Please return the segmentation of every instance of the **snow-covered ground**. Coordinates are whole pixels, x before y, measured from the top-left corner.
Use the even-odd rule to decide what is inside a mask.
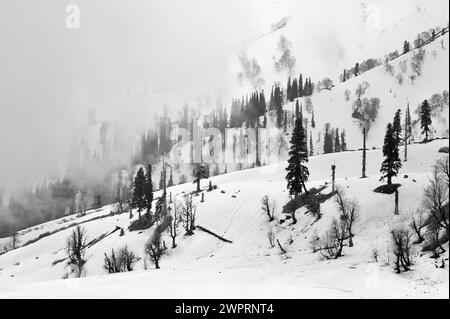
[[[388,264],[390,244],[390,229],[398,225],[407,225],[414,210],[421,205],[423,189],[427,185],[431,166],[442,154],[437,150],[449,142],[445,139],[423,144],[415,144],[408,147],[409,158],[395,182],[399,182],[400,214],[394,216],[394,196],[374,193],[373,189],[379,185],[379,169],[382,158],[381,150],[367,151],[367,179],[361,179],[361,151],[353,151],[311,157],[308,165],[311,175],[307,187],[319,186],[330,181],[330,167],[335,161],[337,183],[344,187],[348,196],[357,199],[360,205],[360,218],[355,225],[354,248],[344,247],[344,257],[334,260],[322,260],[319,255],[311,252],[309,241],[314,232],[322,233],[338,211],[332,198],[321,205],[323,217],[317,222],[301,208],[297,212],[298,224],[270,222],[260,208],[261,197],[266,194],[277,201],[277,214],[288,199],[285,179],[285,162],[269,166],[230,173],[210,178],[219,189],[205,193],[205,202],[201,203],[197,197],[197,223],[232,241],[227,243],[198,230],[190,237],[178,236],[178,248],[169,249],[169,254],[161,259],[161,269],[155,270],[147,260],[148,269],[144,270],[143,259],[138,262],[134,272],[108,275],[103,268],[103,254],[126,245],[142,258],[144,245],[153,229],[141,233],[127,231],[130,220],[128,214],[110,216],[83,223],[90,240],[113,230],[118,226],[125,228],[125,235],[121,236],[116,232],[87,249],[87,277],[79,279],[61,279],[66,271],[64,261],[52,266],[53,262],[65,257],[64,245],[73,227],[66,229],[0,256],[0,298],[98,298],[189,298],[264,298],[432,298],[449,298],[449,269],[435,268],[435,261],[426,254],[419,258],[419,247],[415,247],[414,264],[412,271],[398,275]],[[71,223],[110,213],[111,205],[81,218],[70,216],[35,227],[20,232],[19,241],[23,243],[46,231],[52,231]],[[267,234],[270,226],[288,253],[283,256],[278,248],[270,248]],[[191,191],[194,186],[189,183],[169,188],[175,197],[180,197],[182,191]],[[376,263],[372,257],[373,248],[379,251],[379,259]],[[330,185],[322,193],[329,193]],[[207,179],[201,185],[207,187]],[[448,258],[448,252],[441,257]]]

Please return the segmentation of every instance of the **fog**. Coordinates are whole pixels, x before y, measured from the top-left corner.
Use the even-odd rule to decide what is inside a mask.
[[[83,137],[94,149],[98,142],[98,122],[107,121],[119,127],[130,143],[137,134],[142,133],[155,113],[160,112],[165,104],[174,110],[184,105],[208,107],[235,97],[239,71],[251,84],[248,88],[272,84],[273,80],[264,69],[256,68],[257,72],[239,69],[239,56],[245,64],[256,66],[263,60],[245,51],[246,45],[269,31],[271,26],[287,16],[297,16],[301,39],[287,37],[293,44],[292,55],[297,58],[297,67],[308,68],[306,73],[313,76],[316,68],[320,76],[329,70],[330,63],[340,69],[343,60],[354,62],[355,57],[348,53],[353,38],[350,33],[362,18],[344,10],[360,8],[360,1],[347,1],[345,9],[334,1],[254,0],[132,0],[73,0],[80,10],[80,29],[66,28],[66,6],[69,2],[58,0],[1,0],[0,8],[0,188],[11,189],[30,184],[46,176],[59,176],[65,172],[68,163],[74,161],[74,152]],[[393,4],[377,0],[384,18],[398,17],[406,0]],[[263,52],[269,60],[278,52]],[[310,61],[311,52],[318,53],[315,61]],[[340,15],[330,13],[342,8]],[[273,61],[264,64],[273,68]],[[334,57],[326,56],[331,51]],[[328,58],[328,64],[321,62]]]
[[[44,1],[28,0],[3,0],[0,4],[0,61],[2,66],[0,74],[0,185],[9,188],[30,183],[44,176],[63,174],[71,150],[87,132],[89,113],[95,112],[97,121],[113,121],[125,128],[130,136],[142,132],[151,118],[165,104],[172,108],[181,107],[185,102],[196,104],[200,95],[220,93],[220,98],[231,93],[225,88],[237,75],[229,73],[228,62],[241,42],[256,37],[261,27],[260,15],[254,15],[257,9],[256,1],[222,1],[214,0],[160,1],[78,0],[73,2],[80,7],[80,29],[68,29],[65,24],[67,3],[59,0]]]

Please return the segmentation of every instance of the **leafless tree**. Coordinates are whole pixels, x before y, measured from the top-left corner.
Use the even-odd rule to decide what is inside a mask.
[[[329,90],[331,90],[334,86],[333,81],[329,78],[324,78],[323,80],[318,82],[317,87],[319,91],[319,92],[324,89]]]
[[[395,258],[395,269],[397,273],[401,273],[401,267],[405,272],[409,270],[412,264],[411,253],[411,236],[408,230],[401,228],[398,229],[395,229],[391,231],[392,239],[393,247],[392,247]]]
[[[413,243],[417,244],[421,243],[425,240],[423,236],[422,231],[425,226],[426,222],[427,219],[425,215],[425,211],[421,209],[417,209],[419,210],[416,210],[412,218],[412,220],[409,226],[413,229],[417,236],[417,240]]]
[[[440,235],[441,227],[437,224],[431,224],[429,228],[427,234],[427,243],[429,248],[432,252],[433,253],[432,258],[437,258],[441,255],[440,254],[445,252],[445,249],[442,247],[440,239]]]
[[[331,225],[329,230],[325,234],[324,236],[316,241],[316,251],[319,251],[324,258],[329,259],[336,259],[342,256],[343,248],[345,244],[345,240],[348,238],[347,227],[346,222],[340,218],[339,222],[336,218],[334,218]]]
[[[178,231],[178,226],[182,221],[181,208],[181,204],[175,199],[173,202],[173,207],[170,211],[170,223],[168,228],[170,236],[171,236],[172,240],[172,248],[176,248],[176,238],[178,234],[177,229]]]
[[[274,218],[275,213],[275,209],[276,205],[275,201],[270,199],[267,195],[265,195],[262,200],[262,207],[261,207],[264,213],[266,213],[269,219],[269,222],[273,221],[275,217]]]
[[[87,236],[85,230],[78,225],[72,232],[70,236],[67,240],[66,247],[68,258],[68,265],[72,271],[77,277],[81,277],[83,273],[84,267],[87,261],[85,258],[85,252],[87,241]]]
[[[449,157],[448,155],[444,157],[437,160],[435,166],[439,174],[446,179],[447,187],[450,187],[450,176],[449,161]]]
[[[195,228],[196,206],[193,199],[193,195],[191,194],[186,194],[184,197],[184,202],[182,208],[182,216],[187,236],[188,235],[192,235]]]
[[[435,222],[441,227],[445,229],[447,236],[449,236],[449,225],[448,216],[446,213],[447,208],[449,199],[449,192],[448,185],[444,179],[446,178],[440,172],[436,164],[433,168],[432,177],[431,177],[429,186],[425,189],[423,202],[424,206],[430,213]]]
[[[150,260],[154,263],[156,269],[160,269],[159,263],[162,257],[166,252],[166,247],[164,242],[162,241],[161,234],[159,231],[155,230],[148,242],[145,245],[145,253],[149,256]]]
[[[339,210],[341,214],[340,217],[341,221],[345,224],[349,243],[349,247],[353,247],[353,241],[352,239],[354,235],[352,230],[354,222],[358,219],[359,215],[359,206],[356,200],[347,198],[344,190],[339,184],[336,188],[336,196],[335,200]]]

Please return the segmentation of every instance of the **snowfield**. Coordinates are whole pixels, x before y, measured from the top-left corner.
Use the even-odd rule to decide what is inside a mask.
[[[447,251],[437,260],[431,259],[427,253],[420,256],[420,247],[415,247],[414,264],[411,272],[398,274],[388,265],[390,246],[390,229],[400,225],[408,226],[411,214],[421,205],[423,191],[428,182],[431,165],[443,154],[438,152],[440,147],[448,145],[448,138],[424,144],[413,144],[408,147],[409,158],[394,181],[403,184],[399,189],[399,215],[394,215],[394,195],[374,194],[373,189],[381,184],[379,170],[382,159],[381,149],[367,151],[367,179],[361,179],[361,151],[352,151],[311,157],[308,165],[311,175],[307,187],[317,187],[330,182],[331,164],[336,163],[336,182],[344,187],[348,196],[358,200],[360,207],[360,218],[355,224],[354,247],[344,247],[344,256],[336,260],[323,260],[318,253],[312,254],[309,242],[314,232],[322,233],[327,229],[333,217],[338,214],[333,197],[321,205],[322,218],[317,222],[302,208],[296,211],[298,223],[291,226],[289,220],[281,224],[276,221],[269,223],[266,215],[261,210],[261,198],[266,194],[277,201],[277,219],[281,218],[281,209],[288,199],[285,178],[286,162],[212,177],[211,181],[219,188],[205,194],[204,204],[197,196],[197,223],[233,242],[227,243],[197,229],[194,236],[177,236],[177,248],[168,250],[168,255],[161,259],[161,269],[155,270],[148,260],[144,263],[144,245],[153,230],[129,232],[127,228],[130,222],[128,213],[110,216],[111,205],[78,218],[73,215],[20,231],[20,245],[46,232],[63,229],[33,243],[0,255],[0,298],[449,298],[449,271],[435,266],[443,258],[448,260],[448,244],[444,245]],[[62,279],[66,271],[65,262],[53,263],[65,257],[65,242],[73,228],[72,224],[81,220],[90,240],[112,231],[118,226],[125,229],[125,236],[116,231],[88,249],[86,277],[79,279]],[[141,258],[133,272],[109,275],[103,268],[103,254],[127,245]],[[193,190],[194,185],[187,183],[167,189],[177,198]],[[271,227],[287,253],[282,255],[278,247],[270,248],[267,233]],[[375,248],[379,253],[378,263],[371,255]],[[332,191],[328,183],[323,195]],[[202,180],[202,187],[206,189],[208,180]],[[165,241],[170,244],[170,238],[165,234]],[[88,221],[99,216],[105,217]]]

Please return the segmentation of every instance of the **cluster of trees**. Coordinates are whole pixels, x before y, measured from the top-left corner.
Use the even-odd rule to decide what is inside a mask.
[[[360,63],[358,61],[353,68],[348,69],[344,69],[343,73],[339,76],[341,82],[344,82],[349,79],[353,77],[356,77],[363,73],[364,73],[382,64],[382,61],[379,59],[370,58]]]
[[[307,78],[306,79],[304,83],[303,79],[303,75],[301,73],[298,79],[294,77],[293,80],[290,76],[288,79],[286,91],[286,96],[287,100],[291,102],[295,100],[296,98],[303,97],[311,96],[313,94],[315,86],[311,81],[311,77]]]
[[[235,128],[242,127],[243,124],[246,123],[246,127],[253,127],[259,122],[259,118],[265,115],[266,111],[266,102],[265,98],[264,91],[255,91],[250,96],[243,97],[240,99],[233,99],[232,101],[230,115],[229,127]],[[219,126],[212,126],[215,127],[219,127],[221,124],[217,123]]]
[[[336,152],[347,151],[346,136],[345,129],[343,129],[340,133],[338,128],[335,129],[331,127],[329,123],[326,123],[324,129],[324,143],[323,150],[325,154]]]

